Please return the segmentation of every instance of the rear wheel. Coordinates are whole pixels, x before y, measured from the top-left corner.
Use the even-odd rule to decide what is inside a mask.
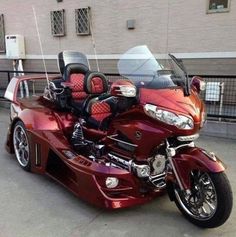
[[[23,123],[24,122],[18,121],[15,125],[13,131],[13,144],[16,157],[19,164],[24,170],[29,171],[30,169],[30,147],[26,129]]]
[[[177,186],[174,190],[175,196],[175,202],[177,206],[186,218],[193,223],[201,227],[208,228],[212,228],[217,227],[221,225],[227,220],[230,215],[232,208],[233,201],[232,192],[229,182],[224,172],[218,173],[210,173],[199,171],[191,171],[191,188],[190,192],[182,191]]]

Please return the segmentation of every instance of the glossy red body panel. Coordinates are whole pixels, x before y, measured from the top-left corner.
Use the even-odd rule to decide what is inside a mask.
[[[49,101],[41,97],[21,99],[16,97],[20,80],[30,80],[30,77],[22,77],[16,84],[13,102],[11,109],[12,115],[6,145],[9,152],[13,152],[12,135],[14,125],[16,121],[20,120],[25,124],[30,142],[31,156],[31,171],[37,173],[46,174],[59,182],[81,198],[91,203],[100,207],[111,208],[122,208],[144,203],[163,193],[163,190],[151,189],[149,185],[138,178],[135,174],[124,169],[120,169],[91,160],[74,151],[69,142],[73,129],[74,123],[79,119],[67,111],[60,111]],[[204,107],[194,91],[190,97],[185,97],[181,89],[158,90],[140,89],[140,103],[135,105],[127,111],[118,115],[113,119],[107,132],[100,131],[84,127],[84,132],[86,139],[96,141],[104,142],[108,150],[125,156],[129,159],[133,159],[138,162],[144,162],[152,155],[156,148],[162,144],[166,138],[175,136],[179,134],[184,135],[193,134],[199,130],[201,119],[201,113],[204,111]],[[214,172],[219,172],[223,170],[221,163],[212,161],[198,149],[193,148],[176,155],[174,159],[178,172],[182,178],[185,187],[190,186],[187,177],[192,168],[197,168]],[[177,113],[194,117],[195,126],[193,130],[189,131],[182,131],[173,126],[167,125],[153,119],[145,114],[143,107],[146,103],[150,103]],[[136,146],[133,151],[125,151],[118,147],[118,145],[108,137],[117,133],[123,133],[130,142]],[[108,189],[105,185],[105,179],[108,177],[115,177],[119,179],[119,184],[116,188]],[[56,159],[60,162],[61,171],[49,163]],[[147,191],[142,192],[143,188]]]
[[[183,90],[181,88],[167,89],[162,89],[158,90],[142,88],[140,91],[140,102],[143,106],[148,103],[158,106],[160,108],[173,112],[177,114],[188,116],[193,118],[195,125],[194,130],[182,130],[176,129],[172,126],[172,130],[176,135],[180,134],[181,135],[188,135],[193,134],[199,131],[200,127],[201,118],[201,114],[205,111],[205,107],[203,103],[200,99],[199,96],[195,90],[192,90],[190,96],[184,96]],[[162,126],[167,126],[167,125],[162,123]]]
[[[32,97],[33,98],[22,99],[18,99],[18,100],[19,105],[17,109],[15,105],[14,107],[18,114],[17,117],[23,121],[27,129],[42,130],[65,130],[73,125],[77,118],[70,113],[64,113],[59,111],[55,112],[53,104],[47,101],[42,98]]]
[[[139,161],[143,161],[150,157],[155,148],[163,142],[165,141],[166,137],[170,136],[172,132],[166,128],[158,126],[158,123],[153,123],[147,115],[143,111],[142,107],[137,107],[121,115],[114,119],[110,130],[108,135],[116,134],[118,131],[126,135],[130,142],[138,146],[137,147],[134,152],[130,158],[136,157],[134,158]],[[141,132],[141,137],[137,139],[136,132]],[[109,139],[107,139],[107,145],[111,145],[113,142]]]
[[[216,160],[218,161],[214,161],[205,154],[202,149],[195,147],[186,150],[186,149],[181,152],[177,154],[173,160],[174,163],[180,178],[182,182],[185,189],[189,189],[190,187],[190,181],[189,176],[190,178],[190,172],[193,170],[199,170],[207,172],[216,173],[221,172],[225,170],[225,168],[222,162],[218,159]]]
[[[28,130],[28,134],[32,153],[36,154],[35,144],[40,144],[41,162],[40,166],[36,165],[36,157],[34,154],[31,158],[32,165],[31,170],[32,172],[47,175],[59,182],[79,197],[91,203],[100,207],[113,209],[116,208],[122,208],[145,203],[146,202],[163,193],[163,191],[154,191],[144,195],[140,193],[141,184],[134,175],[127,171],[105,166],[89,160],[87,158],[75,153],[75,157],[73,159],[69,159],[63,152],[64,150],[73,152],[73,150],[64,134],[61,130],[50,131],[34,130]],[[66,173],[62,170],[59,176],[56,173],[55,175],[47,171],[47,167],[50,149],[64,162],[70,172]],[[117,188],[111,189],[107,189],[105,186],[105,178],[109,176],[119,178],[120,184]]]

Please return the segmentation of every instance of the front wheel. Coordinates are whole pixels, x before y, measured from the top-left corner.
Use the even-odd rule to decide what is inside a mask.
[[[187,192],[181,190],[177,187],[174,188],[175,198],[175,202],[177,206],[186,218],[191,222],[198,226],[206,228],[213,228],[217,227],[221,225],[227,220],[230,215],[232,208],[233,200],[231,187],[227,177],[224,172],[218,173],[210,173],[199,171],[191,171],[191,190]]]

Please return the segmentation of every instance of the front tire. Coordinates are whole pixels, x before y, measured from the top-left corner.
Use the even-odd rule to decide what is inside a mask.
[[[27,137],[27,132],[23,123],[24,122],[19,121],[14,125],[13,134],[13,144],[15,155],[20,166],[26,171],[30,171],[31,164],[30,159],[30,154],[31,154],[28,136]]]
[[[228,178],[224,172],[218,173],[210,173],[198,171],[191,171],[191,188],[190,192],[182,191],[177,187],[174,188],[175,198],[175,202],[178,208],[189,221],[200,227],[207,228],[214,228],[224,224],[229,217],[231,212],[233,203],[233,199],[231,187]]]

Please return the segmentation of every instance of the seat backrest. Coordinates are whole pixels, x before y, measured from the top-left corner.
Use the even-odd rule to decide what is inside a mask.
[[[106,77],[103,73],[97,72],[88,72],[85,77],[85,91],[87,94],[94,95],[99,95],[107,92],[108,90],[108,81]]]
[[[85,92],[84,88],[86,87],[84,86],[85,80],[85,76],[88,71],[89,71],[88,67],[82,64],[75,63],[71,63],[66,66],[65,69],[63,76],[63,81],[71,83],[72,97],[75,100],[83,100],[89,95]]]
[[[62,75],[64,74],[65,68],[68,64],[77,63],[83,64],[89,68],[89,63],[87,57],[83,53],[75,51],[67,50],[63,51],[58,54],[57,64],[58,62],[58,67]]]
[[[108,92],[108,81],[105,75],[99,72],[88,72],[85,77],[85,92],[90,95],[90,96],[85,104],[84,111],[86,115],[87,119],[86,120],[90,127],[97,129],[101,129],[101,125],[105,119],[109,117],[112,113],[111,110],[111,106],[105,101],[100,101],[100,100],[103,96],[107,96],[108,95],[104,94]]]

